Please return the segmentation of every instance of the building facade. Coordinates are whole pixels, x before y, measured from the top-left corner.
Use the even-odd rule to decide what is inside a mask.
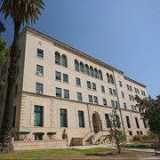
[[[33,29],[27,28],[20,36],[19,42],[21,57],[19,64],[20,68],[20,74],[16,85],[17,97],[15,103],[15,115],[14,126],[18,134],[17,139],[38,141],[51,140],[59,140],[67,138],[67,143],[71,144],[75,142],[84,144],[91,143],[90,139],[94,137],[94,143],[98,143],[103,135],[108,135],[110,130],[110,114],[115,106],[119,116],[116,118],[121,122],[119,128],[125,132],[129,140],[135,135],[140,135],[147,134],[148,129],[146,122],[140,117],[139,109],[136,105],[135,96],[137,95],[142,98],[148,97],[146,86],[136,81],[129,78],[120,70],[67,45]]]

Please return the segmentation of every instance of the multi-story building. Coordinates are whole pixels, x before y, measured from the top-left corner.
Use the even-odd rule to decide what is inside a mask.
[[[140,115],[139,110],[136,105],[135,96],[137,95],[142,98],[148,97],[146,86],[124,75],[122,71],[95,58],[66,44],[28,27],[20,36],[19,43],[21,54],[21,58],[19,63],[20,67],[20,73],[17,84],[17,100],[15,103],[15,119],[14,124],[20,139],[41,140],[54,140],[63,138],[64,132],[68,139],[68,144],[72,143],[75,139],[81,139],[84,145],[90,137],[94,137],[98,141],[102,134],[105,135],[109,134],[110,128],[110,114],[115,106],[116,107],[119,115],[116,119],[120,121],[120,129],[124,130],[128,138],[138,135],[146,134],[148,130],[147,125]]]

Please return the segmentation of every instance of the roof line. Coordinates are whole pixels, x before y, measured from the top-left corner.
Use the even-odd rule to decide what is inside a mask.
[[[130,81],[135,83],[144,87],[146,87],[145,85],[134,80],[124,75],[124,73],[124,72],[108,64],[107,64],[104,62],[82,51],[80,51],[80,50],[73,47],[68,44],[58,40],[48,35],[37,30],[36,29],[29,26],[27,26],[24,30],[24,32],[28,31],[38,35],[44,38],[49,40],[50,41],[51,41],[56,45],[62,48],[66,49],[70,51],[74,54],[76,54],[86,58],[92,61],[93,61],[98,64],[112,71],[116,71],[121,74],[123,74],[125,79],[129,80]]]

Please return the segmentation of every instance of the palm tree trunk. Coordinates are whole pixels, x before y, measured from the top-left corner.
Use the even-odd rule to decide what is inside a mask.
[[[17,41],[18,35],[20,28],[21,27],[15,24],[14,37],[14,39],[11,47],[10,54],[10,62],[8,72],[8,78],[7,80],[8,84],[6,98],[5,106],[4,117],[2,123],[2,129],[1,136],[2,134],[1,141],[3,148],[3,152],[8,152],[13,151],[12,136],[12,125],[13,121],[14,107],[13,105],[15,97],[15,85],[17,78],[18,75],[17,70],[18,52],[18,48]]]

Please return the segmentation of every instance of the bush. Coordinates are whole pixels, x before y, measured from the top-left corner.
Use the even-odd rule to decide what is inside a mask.
[[[153,148],[153,145],[151,144],[142,144],[138,143],[140,144],[129,144],[125,145],[125,147],[130,148],[138,148],[142,149]]]

